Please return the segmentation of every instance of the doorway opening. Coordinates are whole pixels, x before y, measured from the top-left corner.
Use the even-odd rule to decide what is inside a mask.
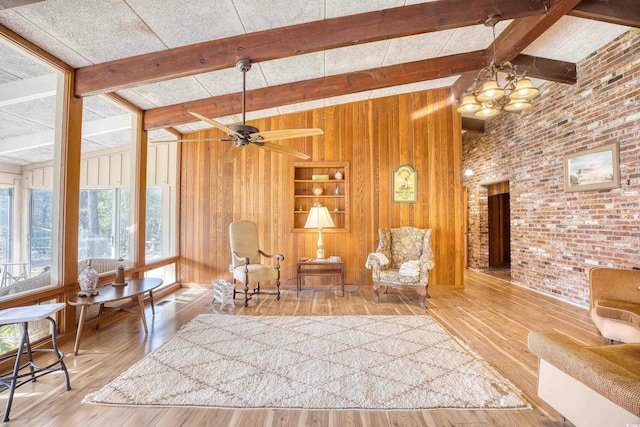
[[[489,266],[488,273],[506,280],[510,280],[510,212],[509,181],[487,185],[488,195],[488,226],[489,248]]]

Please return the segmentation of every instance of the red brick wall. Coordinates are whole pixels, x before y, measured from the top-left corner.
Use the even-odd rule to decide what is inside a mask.
[[[505,181],[510,181],[511,231],[511,269],[513,282],[585,306],[589,302],[588,270],[595,266],[628,268],[640,265],[640,30],[634,28],[578,64],[578,83],[574,85],[546,82],[532,108],[518,116],[503,113],[487,122],[485,134],[467,133],[463,136],[463,165],[474,170],[474,175],[463,180],[469,192],[469,267],[482,270],[488,267],[487,194],[485,185]],[[617,189],[566,193],[563,186],[565,154],[612,143],[619,144],[621,187]]]

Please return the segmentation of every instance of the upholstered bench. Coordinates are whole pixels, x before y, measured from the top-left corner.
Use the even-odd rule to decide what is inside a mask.
[[[530,332],[528,348],[539,356],[538,396],[548,403],[576,426],[623,426],[640,424],[640,343],[597,346],[582,346],[565,336],[555,332]]]

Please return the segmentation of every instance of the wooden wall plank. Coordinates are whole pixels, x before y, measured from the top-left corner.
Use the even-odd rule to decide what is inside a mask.
[[[312,155],[311,161],[349,161],[349,172],[345,178],[350,184],[350,223],[348,233],[323,233],[327,255],[339,255],[346,263],[348,284],[370,285],[372,276],[364,267],[367,254],[375,250],[378,242],[378,227],[395,227],[410,225],[434,229],[433,247],[436,260],[430,283],[435,287],[462,286],[463,254],[461,156],[460,122],[451,103],[449,89],[431,91],[383,98],[329,107],[249,122],[263,130],[308,127],[321,127],[325,132],[324,136],[278,142]],[[222,160],[228,145],[220,142],[190,142],[182,145],[182,162],[181,269],[183,282],[210,285],[211,281],[220,278],[232,280],[228,268],[230,261],[228,226],[233,220],[248,219],[258,223],[261,248],[270,253],[281,252],[285,257],[281,272],[284,289],[295,289],[295,261],[302,256],[314,256],[317,244],[317,231],[293,233],[293,162],[295,158],[265,152],[253,146],[246,148],[233,164],[225,164]],[[417,204],[391,203],[391,171],[405,162],[419,170],[419,195]],[[217,130],[205,130],[189,136],[213,138],[221,136]]]

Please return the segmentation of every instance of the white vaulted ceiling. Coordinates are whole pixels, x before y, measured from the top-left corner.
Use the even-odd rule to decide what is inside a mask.
[[[49,0],[45,1],[24,1],[25,5],[0,11],[0,23],[75,68],[269,29],[413,4],[422,1],[386,0],[353,1],[335,0],[81,0]],[[493,43],[491,29],[480,25],[465,27],[379,41],[255,63],[246,77],[249,90],[484,49]],[[53,130],[55,83],[51,89],[53,71],[0,44],[0,162],[22,164],[51,158],[51,148],[44,145],[34,154],[17,151],[3,153],[4,142],[31,135],[42,135]],[[118,94],[144,110],[239,92],[242,86],[242,75],[234,67],[216,71],[118,90]],[[577,63],[626,31],[629,27],[569,16],[564,16],[522,52],[528,55]],[[276,115],[343,103],[441,87],[452,86],[459,76],[454,76],[276,107],[248,113],[247,119]],[[84,119],[98,129],[112,124],[113,133],[97,131],[85,135],[83,145],[98,149],[123,144],[122,110],[99,97],[86,97]],[[200,121],[176,126],[183,133],[208,127]],[[226,117],[211,117],[223,123],[237,122],[241,117],[233,115]],[[24,80],[34,93],[37,82],[40,96],[18,86]],[[509,21],[499,22],[496,28],[497,35],[509,25]],[[163,135],[162,131],[155,131],[150,136]]]

